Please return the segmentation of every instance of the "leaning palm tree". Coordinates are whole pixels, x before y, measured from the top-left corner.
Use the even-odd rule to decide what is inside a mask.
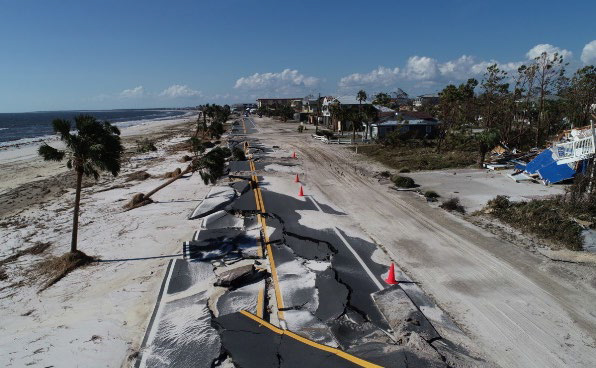
[[[362,102],[367,100],[367,95],[365,91],[363,90],[359,90],[356,97],[359,102],[359,112],[361,115],[361,108]],[[352,125],[353,129],[353,141],[355,141],[355,137],[356,125],[354,121]]]
[[[113,176],[117,176],[120,170],[120,160],[123,149],[121,142],[119,129],[107,122],[98,122],[95,117],[87,115],[80,115],[75,118],[75,126],[76,132],[72,133],[70,121],[57,119],[52,122],[54,132],[58,134],[61,140],[65,145],[65,150],[59,150],[45,143],[40,146],[38,152],[45,160],[60,161],[67,157],[66,167],[75,171],[76,177],[76,191],[73,218],[73,225],[71,245],[71,253],[77,252],[78,221],[82,181],[83,176],[93,176],[97,181],[100,171],[109,171]]]
[[[124,205],[125,209],[129,210],[149,204],[154,201],[150,198],[157,192],[173,183],[187,174],[191,173],[198,172],[206,185],[209,183],[213,184],[224,174],[225,168],[225,159],[231,156],[231,151],[227,148],[217,147],[203,155],[204,147],[200,153],[202,154],[196,156],[184,170],[178,170],[177,174],[164,183],[147,193],[136,193],[128,203]]]

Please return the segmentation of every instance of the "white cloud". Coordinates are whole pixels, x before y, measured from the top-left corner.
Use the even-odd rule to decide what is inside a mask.
[[[442,75],[451,78],[456,78],[460,79],[465,78],[470,74],[470,70],[476,65],[474,57],[466,55],[462,55],[461,57],[455,60],[446,62],[439,65],[438,68],[441,74]]]
[[[317,87],[321,79],[315,77],[302,75],[297,70],[285,69],[281,72],[275,73],[258,73],[245,77],[239,78],[236,82],[234,88],[238,89],[265,92],[278,94],[301,93]]]
[[[545,52],[549,55],[554,55],[555,52],[562,56],[565,61],[567,61],[572,58],[572,52],[568,50],[557,47],[550,44],[538,44],[532,48],[526,53],[526,57],[530,60],[540,56],[541,54]]]
[[[593,40],[585,45],[582,51],[581,57],[581,61],[586,65],[596,65],[596,40]]]
[[[338,87],[346,90],[363,87],[384,89],[397,87],[398,84],[409,85],[420,88],[444,85],[448,83],[459,83],[469,78],[481,79],[489,66],[495,64],[502,70],[510,74],[515,74],[521,65],[531,60],[521,61],[500,62],[496,60],[478,60],[474,57],[469,55],[463,55],[458,58],[444,62],[440,62],[433,58],[425,56],[410,56],[403,68],[397,67],[392,68],[381,66],[367,73],[356,73],[348,75],[340,79]],[[571,57],[571,52],[557,48],[551,45],[537,45],[527,53],[528,58],[535,54],[540,55],[544,50],[548,53],[558,52],[565,57]],[[592,52],[596,59],[596,40],[586,46],[587,52]]]
[[[463,55],[457,59],[441,63],[434,59],[429,57],[413,56],[408,59],[407,63],[403,69],[398,67],[392,68],[381,66],[368,73],[355,73],[341,78],[338,84],[340,88],[347,89],[358,87],[379,88],[396,87],[398,83],[405,83],[415,81],[415,86],[422,87],[429,87],[438,84],[451,83],[457,81],[462,81],[468,78],[474,77],[479,78],[484,74],[488,66],[496,64],[503,70],[509,72],[514,72],[523,62],[517,62],[501,63],[495,60],[485,61],[477,61],[473,56]]]
[[[371,71],[371,72],[362,74],[358,73],[351,74],[340,79],[339,86],[342,87],[349,87],[366,85],[383,86],[391,86],[400,79],[400,67],[390,68],[379,66],[378,68]]]
[[[164,97],[172,98],[189,97],[200,96],[201,92],[192,89],[186,85],[180,85],[176,84],[167,88],[160,93],[159,96]]]
[[[145,93],[143,86],[137,86],[137,87],[130,89],[126,89],[119,93],[120,97],[129,98],[131,98],[142,97]]]
[[[434,78],[439,72],[438,64],[436,60],[430,57],[426,57],[412,56],[407,61],[404,73],[406,78],[416,80],[428,80]]]

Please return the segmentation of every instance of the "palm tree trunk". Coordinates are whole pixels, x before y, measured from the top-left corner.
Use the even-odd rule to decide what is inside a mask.
[[[206,114],[207,113],[203,112],[203,129],[202,138],[205,139],[205,134],[206,136],[207,127]]]
[[[81,170],[76,170],[77,177],[76,190],[75,201],[75,205],[73,215],[73,225],[71,245],[71,252],[73,253],[77,251],[78,222],[80,203],[80,199],[82,183],[83,171]]]
[[[169,185],[180,178],[184,175],[188,173],[192,170],[191,166],[190,164],[187,168],[178,175],[165,182],[165,183],[159,186],[153,190],[147,193],[144,197],[146,199],[150,197],[157,192],[162,189]]]
[[[483,169],[484,167],[485,158],[487,151],[482,149],[479,151],[478,164],[478,168]]]

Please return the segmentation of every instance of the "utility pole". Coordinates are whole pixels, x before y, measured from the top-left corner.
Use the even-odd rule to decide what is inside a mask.
[[[593,190],[594,186],[594,183],[596,179],[595,176],[596,168],[596,133],[594,125],[594,120],[590,119],[591,130],[592,136],[592,146],[594,151],[595,151],[592,155],[591,174],[591,176],[589,184],[588,193],[591,194]],[[596,118],[596,114],[592,115]]]
[[[321,105],[320,101],[321,96],[319,91],[317,103],[317,115],[315,125],[315,134],[318,135],[318,127],[321,111]]]

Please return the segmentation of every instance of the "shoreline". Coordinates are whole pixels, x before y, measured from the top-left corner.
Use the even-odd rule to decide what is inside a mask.
[[[3,175],[0,181],[0,196],[22,185],[35,182],[54,175],[68,171],[63,162],[52,162],[44,161],[38,156],[37,151],[38,147],[45,141],[57,148],[61,145],[58,138],[54,136],[51,140],[42,140],[17,146],[5,147],[0,147],[0,172],[12,174],[10,175]],[[192,114],[172,119],[168,119],[152,121],[121,128],[121,135],[123,144],[128,152],[134,144],[134,140],[143,137],[154,139],[181,125],[188,124],[195,119],[198,114]]]
[[[108,120],[112,125],[118,127],[122,132],[123,130],[141,125],[152,125],[164,121],[170,121],[186,119],[198,116],[197,111],[191,110],[180,110],[185,112],[179,116],[171,117],[164,117],[152,119],[129,120],[116,122],[111,122]],[[14,140],[4,141],[0,141],[0,151],[23,147],[30,145],[35,145],[47,140],[54,141],[55,135],[50,133],[49,135],[44,135],[33,137],[25,137]],[[0,128],[1,130],[10,128]],[[163,110],[167,112],[171,110]]]

